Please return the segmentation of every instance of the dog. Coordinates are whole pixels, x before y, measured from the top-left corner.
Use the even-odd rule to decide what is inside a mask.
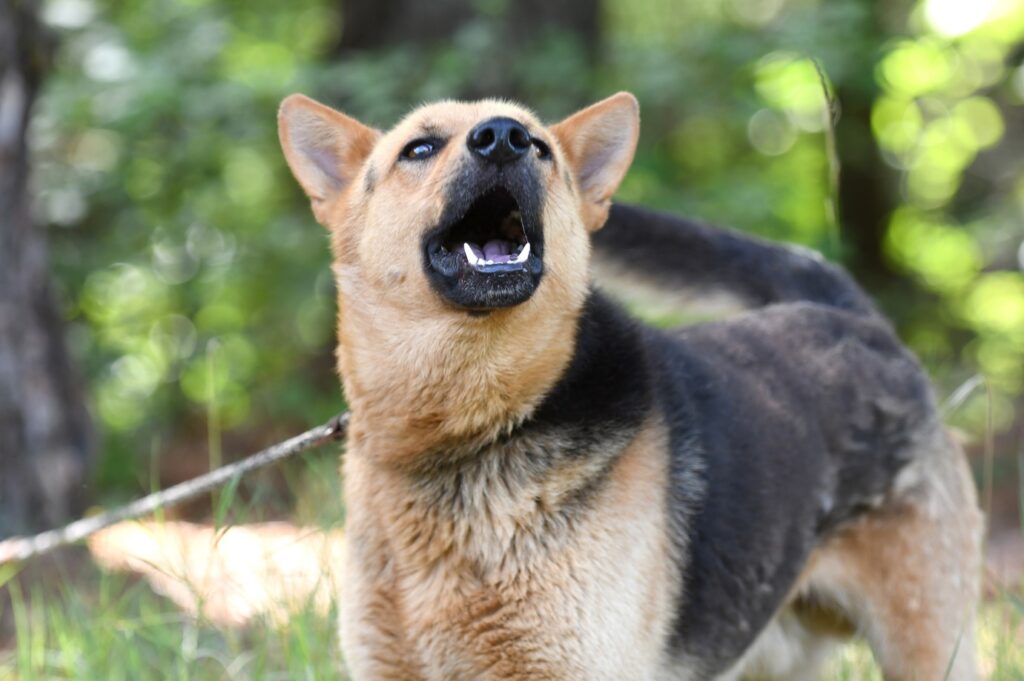
[[[866,638],[886,680],[975,680],[974,617],[979,589],[982,519],[964,454],[943,428],[926,374],[851,277],[815,254],[611,201],[632,160],[640,131],[636,98],[621,92],[548,127],[523,106],[504,101],[442,102],[418,107],[386,134],[299,94],[286,98],[279,111],[279,135],[287,162],[329,235],[338,305],[338,367],[352,414],[343,471],[347,518],[340,623],[344,659],[354,680],[551,679],[813,679],[837,643],[856,633]],[[714,285],[753,310],[723,320],[669,331],[643,326],[590,282],[597,263],[679,292]]]

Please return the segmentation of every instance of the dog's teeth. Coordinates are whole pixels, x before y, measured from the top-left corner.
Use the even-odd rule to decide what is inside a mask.
[[[513,262],[518,264],[526,261],[529,256],[530,252],[530,244],[526,243],[523,247],[521,252],[518,255]]]
[[[472,249],[468,243],[464,243],[464,250],[468,261],[470,265],[475,266],[482,263],[481,262],[474,253]]]

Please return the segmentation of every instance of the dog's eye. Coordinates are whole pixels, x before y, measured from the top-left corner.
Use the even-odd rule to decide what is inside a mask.
[[[409,160],[420,160],[428,158],[438,152],[443,145],[442,141],[435,139],[428,139],[420,138],[410,142],[402,149],[401,158]]]
[[[551,149],[544,141],[537,138],[532,138],[531,141],[535,149],[536,154],[539,159],[545,160],[551,158]]]

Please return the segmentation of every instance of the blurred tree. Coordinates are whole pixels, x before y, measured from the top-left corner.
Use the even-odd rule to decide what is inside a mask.
[[[49,57],[49,42],[34,13],[35,4],[29,0],[0,0],[0,535],[64,521],[82,509],[82,485],[87,473],[92,447],[89,421],[63,340],[63,321],[51,289],[43,230],[33,224],[27,190],[28,167],[26,133],[31,108]]]
[[[472,0],[438,0],[428,3],[415,0],[343,0],[341,4],[344,17],[340,39],[336,52],[341,53],[351,50],[375,49],[403,45],[436,45],[448,39],[459,29],[479,16],[497,16],[501,19],[503,39],[501,46],[504,50],[521,49],[542,31],[555,28],[571,32],[592,49],[596,47],[599,36],[600,5],[596,0],[566,0],[562,2],[550,2],[546,0],[523,0],[515,3]]]
[[[452,41],[460,42],[473,53],[473,65],[446,96],[473,99],[488,97],[523,98],[533,94],[538,75],[529,70],[550,69],[550,60],[546,66],[527,58],[532,53],[550,54],[549,42],[562,41],[585,68],[595,67],[599,51],[601,4],[598,0],[566,0],[562,2],[543,0],[522,0],[513,3],[502,0],[442,0],[426,3],[415,0],[339,0],[343,26],[333,55],[338,61],[371,53],[377,55],[389,50],[415,50],[428,59],[439,51],[450,51]]]

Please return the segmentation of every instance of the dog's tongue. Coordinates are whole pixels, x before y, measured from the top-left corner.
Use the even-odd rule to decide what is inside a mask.
[[[512,257],[513,244],[507,240],[501,239],[494,239],[485,243],[483,247],[483,254],[486,259],[496,263],[502,263],[510,261]]]

